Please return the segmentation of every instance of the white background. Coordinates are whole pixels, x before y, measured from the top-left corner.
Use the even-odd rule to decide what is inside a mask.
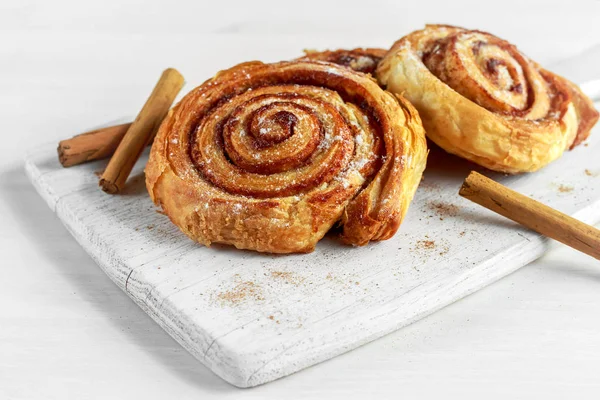
[[[37,143],[58,140],[112,121],[133,117],[140,108],[163,68],[174,66],[187,78],[187,91],[223,68],[252,59],[271,61],[299,56],[302,49],[390,45],[394,40],[427,22],[447,23],[490,31],[515,43],[529,56],[547,65],[576,54],[600,42],[600,2],[551,1],[457,2],[401,2],[249,1],[124,2],[120,1],[0,1],[0,362],[0,399],[211,398],[475,398],[597,398],[600,394],[600,263],[559,245],[545,257],[497,283],[406,328],[356,350],[283,379],[254,389],[238,390],[216,377],[170,338],[102,273],[56,218],[27,181],[21,164],[24,151]]]

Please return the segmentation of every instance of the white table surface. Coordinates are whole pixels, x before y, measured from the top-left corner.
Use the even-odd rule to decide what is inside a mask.
[[[548,64],[573,55],[600,42],[600,2],[503,2],[503,6],[480,5],[476,2],[400,4],[394,1],[329,3],[323,0],[298,2],[295,7],[281,2],[190,1],[174,3],[105,1],[101,2],[0,1],[0,272],[0,399],[236,398],[463,398],[597,398],[600,393],[600,263],[559,244],[543,258],[495,284],[408,327],[351,352],[278,381],[249,390],[238,389],[219,379],[178,345],[109,280],[69,234],[27,181],[22,166],[24,150],[41,141],[54,141],[137,112],[162,69],[171,65],[181,70],[192,88],[220,68],[251,59],[291,58],[310,47],[384,46],[426,22],[443,22],[488,30],[514,42],[533,59]]]

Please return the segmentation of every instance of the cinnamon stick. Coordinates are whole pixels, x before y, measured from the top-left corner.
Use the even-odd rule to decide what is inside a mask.
[[[131,123],[126,123],[120,125],[112,126],[91,131],[77,135],[71,138],[60,141],[58,147],[59,160],[63,167],[68,167],[95,160],[106,158],[110,156],[114,153],[122,139],[131,125]]]
[[[184,78],[177,70],[170,68],[163,72],[158,82],[138,115],[122,139],[103,174],[99,182],[100,187],[106,192],[112,194],[118,193],[124,186],[127,179],[144,148],[153,138],[160,124],[166,115],[174,100],[184,83]]]
[[[552,238],[595,258],[600,260],[600,230],[584,223],[530,198],[514,191],[474,171],[469,174],[459,192],[461,196],[487,208],[535,231],[548,237]]]

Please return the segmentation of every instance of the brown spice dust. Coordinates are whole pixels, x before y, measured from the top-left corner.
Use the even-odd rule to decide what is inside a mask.
[[[282,280],[284,283],[288,284],[292,284],[297,286],[303,283],[306,278],[305,277],[301,277],[296,274],[292,272],[286,271],[271,271],[271,277],[278,280]]]
[[[421,240],[417,242],[417,246],[418,248],[427,249],[431,249],[435,248],[435,241],[431,240]]]
[[[242,302],[247,299],[252,299],[258,301],[264,300],[261,287],[251,281],[244,281],[235,286],[233,289],[223,292],[219,293],[217,296],[218,299],[227,304],[232,305],[240,304]]]

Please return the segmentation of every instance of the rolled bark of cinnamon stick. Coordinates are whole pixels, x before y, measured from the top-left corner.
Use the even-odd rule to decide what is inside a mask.
[[[122,139],[131,125],[131,122],[119,125],[102,128],[77,135],[71,138],[60,141],[58,147],[59,160],[63,167],[68,167],[91,161],[109,157],[114,153]]]
[[[595,228],[530,198],[512,190],[474,171],[469,174],[458,193],[462,196],[539,233],[563,243],[595,258],[600,260],[600,230]]]
[[[125,134],[108,164],[99,182],[100,187],[107,193],[114,194],[122,190],[129,175],[144,148],[153,138],[160,124],[168,112],[176,96],[184,84],[184,78],[177,70],[170,68],[163,72],[158,82],[138,115]]]

